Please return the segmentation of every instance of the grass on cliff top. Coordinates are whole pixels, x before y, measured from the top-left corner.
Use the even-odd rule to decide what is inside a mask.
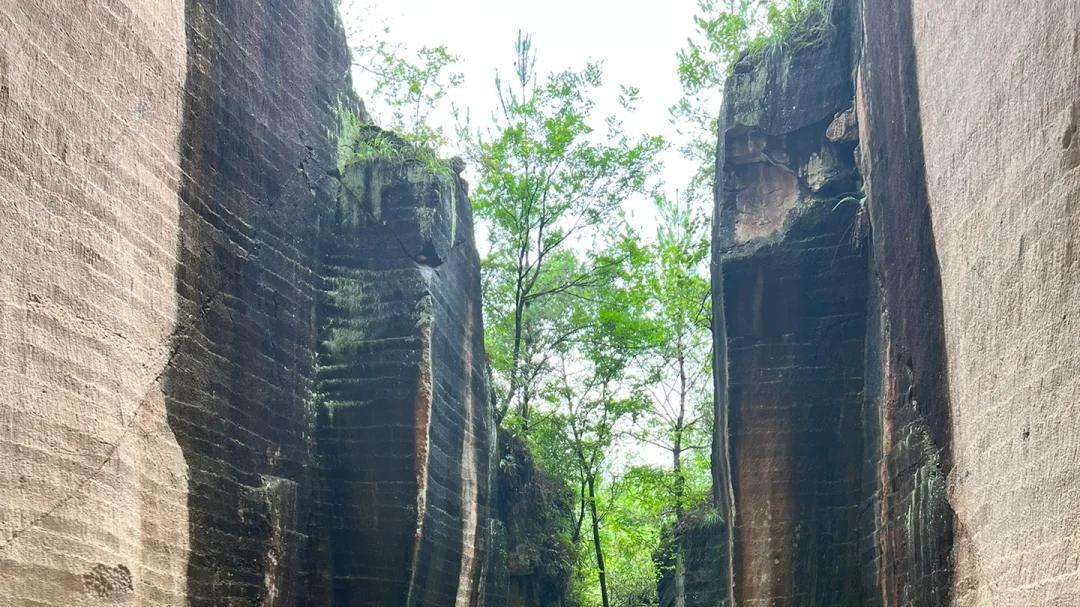
[[[748,44],[744,59],[756,64],[761,59],[770,60],[786,51],[791,51],[815,46],[827,40],[834,33],[835,27],[832,21],[835,0],[792,0],[786,8],[780,9],[774,5],[769,7],[767,18],[768,26],[764,32]]]
[[[341,173],[355,164],[374,161],[383,161],[404,166],[411,164],[418,165],[446,183],[452,181],[453,173],[449,162],[441,158],[429,147],[411,142],[399,135],[363,121],[351,110],[341,104],[338,111],[340,122],[340,130],[338,138],[338,168]]]

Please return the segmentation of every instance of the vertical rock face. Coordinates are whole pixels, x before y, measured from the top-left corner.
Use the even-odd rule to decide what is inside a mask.
[[[187,486],[191,547],[186,595],[191,604],[293,604],[310,510],[314,367],[317,210],[332,203],[316,180],[336,163],[336,95],[347,90],[347,55],[333,5],[315,0],[230,4],[188,0],[185,9],[188,62],[180,155],[183,169],[176,293],[178,313],[175,356],[164,375],[170,424],[180,443],[189,471]]]
[[[905,2],[889,8],[864,3],[859,9],[863,26],[857,75],[860,161],[864,174],[872,235],[873,278],[868,323],[866,406],[863,425],[867,438],[865,491],[872,497],[874,519],[864,523],[875,550],[864,577],[882,605],[948,605],[952,581],[953,514],[944,488],[949,471],[951,415],[945,363],[946,353],[942,324],[941,285],[937,252],[926,192],[924,155],[914,69],[910,11]]]
[[[500,429],[498,433],[497,461],[498,467],[494,479],[492,547],[490,551],[484,607],[562,607],[570,603],[569,590],[576,548],[569,539],[576,531],[573,504],[566,488],[537,467],[527,447],[520,439]]]
[[[954,601],[960,605],[1080,605],[1080,355],[1080,3],[1068,0],[1041,0],[1012,12],[1000,2],[986,4],[968,0],[946,4],[917,0],[911,2],[916,83],[926,171],[926,189],[940,266],[942,309],[951,409],[949,500],[956,512]]]
[[[737,604],[862,604],[857,525],[861,447],[860,419],[866,301],[866,252],[861,239],[861,203],[851,141],[829,139],[826,132],[835,116],[850,105],[852,97],[846,10],[817,16],[820,36],[784,52],[764,51],[746,56],[737,65],[727,87],[717,208],[718,218],[714,255],[722,274],[720,303],[726,330],[727,390],[723,393],[734,512],[731,543],[733,597]]]
[[[724,521],[717,515],[716,510],[710,507],[686,513],[681,527],[666,530],[660,548],[654,558],[661,573],[657,586],[660,607],[712,607],[725,604],[729,597],[728,585],[717,579],[717,572],[726,567],[727,557],[726,543],[722,542]],[[681,585],[677,579],[681,572],[683,579]]]
[[[1075,492],[1080,468],[1076,367],[1079,333],[1073,326],[1080,272],[1070,252],[1076,248],[1080,178],[1075,145],[1080,19],[1074,2],[1048,2],[1013,21],[980,4],[920,2],[881,3],[866,0],[850,3],[825,3],[832,27],[822,29],[812,12],[774,53],[743,59],[728,83],[720,137],[714,263],[718,423],[714,461],[718,504],[731,522],[715,539],[728,547],[728,564],[716,567],[736,604],[849,604],[898,606],[1072,604],[1078,600],[1075,524],[1080,508]]]
[[[186,463],[167,419],[163,374],[176,353],[171,337],[176,325],[175,285],[181,167],[177,154],[185,69],[183,7],[175,4],[122,1],[72,4],[58,0],[0,2],[0,605],[183,604],[189,544]]]
[[[481,587],[488,526],[488,465],[491,435],[479,295],[479,262],[472,238],[471,211],[462,181],[448,172],[432,173],[417,161],[382,160],[345,167],[338,191],[339,207],[325,221],[319,249],[321,272],[317,390],[320,473],[317,528],[325,554],[326,594],[310,596],[310,604],[473,606]]]
[[[172,8],[120,0],[73,11],[66,4],[43,0],[0,6],[4,38],[0,46],[0,210],[4,269],[0,276],[0,531],[0,605],[473,605],[479,601],[487,564],[490,438],[479,303],[479,270],[464,184],[447,171],[366,162],[340,174],[337,141],[342,106],[349,105],[349,58],[333,1],[320,0],[226,3],[192,0]]]

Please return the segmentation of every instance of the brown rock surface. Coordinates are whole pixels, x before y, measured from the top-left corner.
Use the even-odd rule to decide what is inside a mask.
[[[174,289],[177,248],[180,109],[186,63],[183,5],[125,1],[80,3],[78,10],[63,0],[27,0],[0,4],[0,374],[0,605],[173,605],[183,603],[188,543],[185,459],[167,422],[161,374],[173,355],[170,338],[177,325]]]
[[[180,151],[182,171],[177,274],[172,290],[179,310],[175,357],[163,378],[169,421],[188,465],[187,497],[190,550],[186,580],[188,602],[193,605],[249,604],[294,605],[302,596],[307,573],[308,531],[312,522],[313,430],[316,270],[319,208],[333,204],[325,173],[336,164],[339,103],[350,91],[345,41],[334,3],[328,0],[283,0],[279,2],[223,2],[188,0],[185,4],[185,44],[188,56]]]
[[[489,471],[491,426],[479,294],[479,259],[473,244],[471,210],[463,182],[445,167],[442,175],[432,174],[414,159],[353,164],[343,170],[336,208],[324,216],[318,250],[319,268],[316,423],[319,475],[316,494],[314,580],[304,605],[444,606],[467,607],[477,604],[483,587],[489,528]]]
[[[956,605],[1061,607],[1080,604],[1080,178],[1077,125],[1080,102],[1080,4],[1072,0],[1043,0],[1027,3],[913,0],[912,5],[914,42],[928,195],[941,269],[944,332],[948,355],[953,467],[949,477],[949,499],[956,513],[956,577],[953,597]]]
[[[832,26],[811,44],[776,55],[752,53],[741,60],[727,86],[720,142],[714,254],[714,307],[724,328],[716,350],[722,349],[724,384],[718,395],[718,419],[728,419],[718,431],[731,467],[730,481],[718,479],[732,488],[731,513],[723,513],[726,530],[711,533],[716,542],[730,534],[731,596],[735,605],[852,605],[864,603],[860,575],[859,519],[862,442],[861,420],[868,256],[856,229],[861,210],[851,141],[831,141],[825,133],[836,114],[851,104],[852,88],[830,74],[849,74],[850,58],[846,25],[849,13],[839,9],[829,15]],[[692,605],[712,605],[717,593],[700,592]]]
[[[865,261],[830,275],[811,266],[791,268],[792,261],[809,259],[792,228],[809,216],[808,194],[819,196],[850,170],[835,149],[800,153],[818,135],[793,117],[821,118],[820,103],[836,85],[821,73],[827,61],[799,62],[800,43],[786,45],[768,72],[737,67],[728,87],[720,158],[714,276],[718,420],[715,466],[719,504],[735,510],[730,534],[730,583],[737,603],[804,604],[799,583],[861,578],[861,605],[1080,605],[1080,358],[1080,334],[1075,325],[1080,299],[1080,264],[1075,253],[1080,232],[1080,146],[1077,142],[1080,101],[1080,4],[1053,0],[1022,10],[1004,4],[858,1],[854,23],[855,110],[832,113],[821,127],[829,143],[857,145],[862,190],[832,208],[858,205],[851,232],[869,234]],[[837,567],[826,576],[804,576],[822,557],[792,550],[822,520],[820,504],[799,499],[801,486],[812,482],[826,451],[819,448],[793,458],[792,449],[811,421],[838,410],[823,398],[849,393],[856,373],[862,377],[857,431],[844,433],[840,445],[862,442],[857,450],[834,450],[833,491],[859,477],[857,522],[845,519],[823,543]],[[831,332],[799,333],[810,312],[837,311],[841,302],[862,307],[866,321],[863,345],[839,347]],[[862,349],[863,363],[834,378],[793,347],[803,335],[810,349],[828,353],[828,360]],[[814,400],[823,412],[809,418],[797,405],[780,412],[772,403]],[[838,558],[853,543],[843,531],[857,528],[859,558]],[[828,238],[833,224],[820,221],[801,237]],[[794,191],[778,176],[785,164],[798,175],[800,187]],[[813,277],[824,277],[828,291],[805,290]],[[801,374],[813,369],[821,394],[813,392]],[[785,340],[762,340],[776,330]],[[808,76],[821,84],[800,86]]]
[[[391,222],[359,235],[332,212],[341,205],[337,140],[343,108],[352,106],[348,55],[335,1],[328,0],[139,2],[70,3],[37,0],[0,5],[0,319],[0,606],[181,605],[475,605],[480,599],[487,564],[490,431],[479,298],[479,269],[463,181],[441,189],[419,186],[443,181],[417,167],[367,198]],[[338,362],[352,391],[333,393],[321,358],[336,329],[351,323],[368,331]],[[371,280],[344,308],[333,304],[333,287],[365,273]],[[386,544],[400,539],[405,558],[398,568]],[[384,597],[357,581],[378,579]],[[376,410],[370,425],[347,425]],[[402,339],[366,341],[377,333]]]

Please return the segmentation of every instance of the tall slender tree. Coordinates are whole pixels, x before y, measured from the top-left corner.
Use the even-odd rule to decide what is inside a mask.
[[[608,258],[626,258],[626,263],[615,280],[599,285],[582,294],[567,311],[583,318],[585,328],[560,359],[557,384],[548,392],[550,406],[544,422],[557,428],[573,459],[580,495],[577,540],[583,539],[581,529],[587,518],[591,552],[594,559],[601,605],[610,606],[610,582],[601,527],[603,519],[601,489],[614,442],[619,438],[624,422],[630,422],[647,410],[648,404],[631,369],[637,358],[646,352],[651,342],[651,325],[645,317],[644,308],[647,302],[642,291],[627,280],[630,268],[638,267],[646,261],[643,252],[628,239],[621,244],[622,251],[607,253]]]
[[[553,345],[542,340],[566,337],[541,331],[543,302],[561,294],[573,293],[608,281],[622,260],[600,261],[591,253],[612,243],[622,222],[621,209],[627,199],[648,189],[662,141],[655,137],[626,135],[619,117],[610,116],[597,126],[594,115],[595,101],[603,80],[599,64],[589,63],[583,69],[557,72],[540,81],[536,75],[536,56],[530,37],[518,33],[512,82],[496,77],[499,107],[493,128],[477,130],[468,125],[462,128],[480,177],[472,200],[478,217],[487,226],[492,247],[484,265],[487,302],[488,345],[499,389],[496,412],[500,420],[513,411],[513,422],[523,434],[528,434],[533,404],[551,370],[543,356]],[[638,91],[623,86],[621,99],[623,112],[633,111]]]

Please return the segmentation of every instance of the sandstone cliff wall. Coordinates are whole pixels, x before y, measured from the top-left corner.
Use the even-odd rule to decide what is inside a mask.
[[[836,116],[851,105],[849,10],[839,7],[805,25],[822,31],[805,45],[766,49],[747,55],[736,65],[726,90],[718,182],[714,262],[721,273],[719,306],[725,327],[726,391],[721,395],[727,421],[725,451],[730,460],[732,597],[736,604],[862,604],[858,523],[862,446],[860,422],[866,304],[867,253],[859,229],[858,181],[850,137],[831,140],[826,133]]]
[[[498,432],[497,459],[493,490],[493,534],[488,566],[484,607],[561,607],[572,603],[569,591],[576,548],[570,540],[574,532],[574,519],[572,498],[567,487],[549,476],[538,467],[525,443],[501,428]]]
[[[338,134],[347,108],[366,118],[351,96],[348,54],[334,1],[280,0],[269,2],[91,2],[79,8],[45,0],[0,6],[4,37],[0,62],[0,171],[3,271],[0,275],[0,420],[0,605],[444,605],[467,606],[479,602],[487,564],[490,434],[479,296],[479,271],[464,183],[417,166],[395,174],[357,203],[343,188],[353,175],[379,168],[368,162],[341,173]],[[350,203],[379,220],[358,227],[337,214]],[[330,348],[340,327],[362,327],[343,351]]]
[[[868,541],[863,574],[869,598],[883,605],[947,605],[952,585],[953,512],[944,488],[950,465],[951,413],[942,318],[939,263],[925,187],[925,171],[909,5],[862,2],[858,7],[861,25],[856,30],[856,111],[860,143],[859,162],[865,185],[865,204],[871,228],[871,278],[866,349],[867,371],[863,423],[866,446],[864,488],[871,501],[864,518],[864,533]]]
[[[912,2],[913,39],[928,199],[940,264],[943,317],[951,404],[951,471],[948,478],[949,500],[956,512],[956,576],[953,599],[960,606],[1080,605],[1080,328],[1080,3],[1069,0],[1043,0],[1027,3],[957,1],[946,3],[917,0]]]
[[[78,9],[61,0],[0,2],[0,380],[0,605],[183,604],[189,543],[187,465],[166,415],[164,373],[177,354],[172,336],[179,323],[175,298],[181,170],[178,154],[186,69],[184,6],[175,3],[123,1],[80,3]]]
[[[394,159],[350,165],[334,188],[337,205],[323,217],[319,248],[320,282],[316,437],[319,451],[318,515],[313,526],[320,548],[322,588],[307,598],[307,605],[468,606],[482,597],[489,530],[489,464],[492,442],[480,303],[479,262],[472,236],[471,210],[464,183],[447,168],[440,174],[431,172],[418,161]]]
[[[184,88],[184,124],[180,142],[182,169],[178,275],[174,289],[179,315],[175,357],[164,376],[170,424],[180,443],[187,465],[188,525],[191,545],[187,579],[187,599],[192,605],[230,603],[295,604],[310,512],[311,471],[316,448],[311,438],[314,373],[317,208],[332,201],[314,180],[336,164],[337,96],[348,91],[346,50],[333,5],[319,0],[260,3],[222,3],[188,0],[185,10],[188,68]]]
[[[1080,20],[1076,3],[1047,1],[1021,10],[1006,4],[860,1],[827,3],[828,28],[812,16],[788,33],[783,45],[741,61],[728,83],[720,137],[714,266],[718,426],[714,459],[718,502],[733,523],[716,538],[727,542],[730,598],[737,603],[898,605],[1071,605],[1078,601],[1077,491],[1080,468],[1075,317],[1080,276],[1075,256],[1080,188],[1080,149],[1077,142]],[[796,226],[813,216],[812,175],[841,175],[855,145],[856,187],[842,189],[801,239],[824,241],[847,224],[849,233],[866,235],[861,249],[826,265],[802,244]],[[859,308],[862,327],[837,341],[837,330],[806,330],[838,321]],[[815,420],[828,438],[794,457],[792,449]],[[851,35],[851,61],[822,55]],[[854,90],[824,106],[837,78],[854,84]],[[829,580],[843,579],[847,595],[829,595]],[[814,534],[824,520],[835,521],[826,533]],[[816,541],[821,550],[800,552],[799,547]],[[821,409],[807,417],[804,400]]]

